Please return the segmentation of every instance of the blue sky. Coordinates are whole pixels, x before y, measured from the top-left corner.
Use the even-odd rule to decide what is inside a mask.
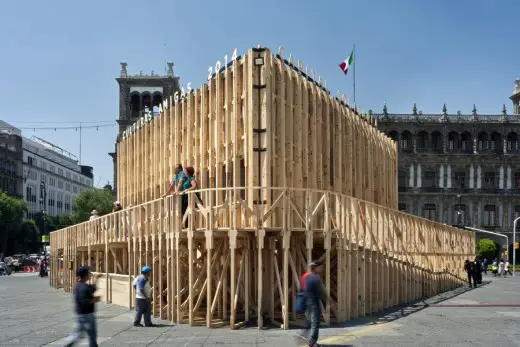
[[[411,112],[413,102],[425,113],[440,113],[443,103],[447,103],[448,113],[469,113],[474,102],[480,114],[497,114],[504,103],[511,111],[510,100],[514,79],[520,76],[518,29],[520,2],[512,0],[499,2],[462,0],[416,1],[409,0],[353,1],[184,1],[34,1],[3,1],[0,5],[0,39],[2,43],[0,58],[0,118],[18,127],[71,126],[87,121],[92,125],[115,121],[118,115],[118,86],[114,78],[119,75],[121,60],[127,61],[129,74],[154,71],[163,73],[166,61],[172,59],[183,86],[190,81],[195,88],[206,80],[208,67],[236,48],[243,54],[249,47],[261,44],[275,50],[280,44],[286,48],[285,55],[291,53],[326,79],[333,94],[339,89],[352,99],[352,75],[344,76],[338,66],[356,43],[356,102],[364,109],[379,112],[386,101],[390,113]],[[95,184],[103,185],[112,179],[112,163],[107,153],[113,150],[117,127],[83,130],[82,163],[94,166]],[[23,130],[26,136],[39,136],[79,156],[79,137],[76,130]]]

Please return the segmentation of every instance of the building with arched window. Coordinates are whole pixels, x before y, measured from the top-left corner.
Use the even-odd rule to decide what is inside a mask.
[[[464,226],[470,226],[507,233],[512,231],[513,220],[520,215],[520,79],[515,82],[514,95],[510,98],[513,102],[513,114],[509,115],[504,104],[501,113],[494,115],[479,115],[474,104],[472,114],[464,115],[459,112],[454,115],[448,113],[445,104],[440,114],[422,114],[414,104],[411,114],[390,114],[385,104],[382,113],[377,115],[379,129],[398,142],[399,154],[398,182],[399,190],[399,209],[443,223]]]
[[[113,159],[114,171],[113,188],[115,193],[117,189],[117,144],[121,139],[124,131],[130,126],[143,116],[146,111],[152,112],[158,116],[158,107],[163,100],[173,95],[176,91],[180,91],[179,84],[179,77],[174,76],[173,65],[172,61],[167,62],[166,75],[162,75],[156,74],[153,70],[150,75],[141,73],[134,75],[129,75],[127,71],[127,63],[121,61],[121,70],[120,75],[116,80],[119,85],[119,115],[117,121],[119,125],[119,129],[115,145],[115,151],[109,154]]]

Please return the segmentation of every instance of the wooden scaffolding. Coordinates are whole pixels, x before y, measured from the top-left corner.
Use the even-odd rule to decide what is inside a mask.
[[[300,286],[298,278],[305,272],[309,261],[318,259],[324,263],[323,278],[326,290],[324,323],[341,322],[454,288],[464,282],[463,261],[474,257],[474,235],[469,232],[402,213],[397,210],[397,149],[395,143],[353,112],[346,104],[335,98],[321,85],[291,64],[264,48],[257,48],[238,58],[216,73],[205,85],[177,100],[170,98],[159,116],[137,124],[118,145],[118,196],[125,210],[51,233],[51,286],[70,291],[75,281],[74,272],[81,265],[93,266],[102,276],[98,284],[105,301],[133,307],[134,295],[131,283],[144,264],[152,266],[153,315],[179,323],[202,324],[211,327],[226,325],[236,328],[254,320],[260,328],[269,323],[284,328],[301,323],[303,318],[294,311],[294,299]],[[177,163],[194,167],[201,190],[198,196],[188,193],[189,208],[181,214],[181,197],[163,197]]]

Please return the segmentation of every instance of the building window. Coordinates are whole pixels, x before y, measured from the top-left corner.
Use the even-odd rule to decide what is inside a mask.
[[[72,186],[73,192],[73,193],[77,194],[78,192],[77,186],[75,185]]]
[[[495,172],[485,172],[484,175],[484,188],[491,189],[496,188]]]
[[[406,203],[398,203],[398,209],[399,211],[406,212]]]
[[[70,172],[66,172],[66,177],[69,179],[71,179],[71,173]]]
[[[466,186],[466,177],[465,172],[455,172],[455,188],[465,188]]]
[[[483,222],[483,226],[488,227],[495,227],[496,225],[496,206],[494,205],[485,205],[484,208]]]
[[[31,166],[36,164],[36,160],[33,157],[29,156],[28,155],[27,160],[28,165],[30,165]]]
[[[398,173],[398,186],[399,188],[408,186],[407,185],[406,180],[406,171],[402,170],[399,170]]]
[[[71,184],[70,183],[66,183],[65,188],[66,186],[65,190],[70,192],[71,190]]]
[[[424,205],[423,214],[424,218],[431,219],[429,220],[435,221],[436,219],[436,205],[434,204],[429,203]]]
[[[63,182],[62,180],[58,180],[58,187],[59,189],[63,189],[63,185],[64,187]]]
[[[436,172],[434,171],[425,171],[424,176],[424,178],[423,187],[428,188],[432,188],[436,186]]]
[[[513,220],[520,217],[520,205],[515,205],[514,208],[514,214],[512,223],[515,221]],[[518,225],[517,226],[518,228]]]
[[[55,173],[55,167],[52,165],[50,165],[50,171],[53,173]]]
[[[520,189],[520,172],[515,172],[514,177],[514,188],[516,189]]]
[[[63,169],[59,168],[61,169],[58,169],[58,174],[61,176],[63,176]]]
[[[466,211],[466,205],[462,204],[456,204],[454,207],[454,224],[462,226],[466,225],[466,217],[465,219]]]

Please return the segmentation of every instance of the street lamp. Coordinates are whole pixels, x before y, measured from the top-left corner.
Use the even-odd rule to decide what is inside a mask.
[[[43,229],[42,234],[45,235],[46,233],[46,185],[45,181],[41,181],[40,188],[40,201],[42,205],[42,211]]]
[[[519,219],[520,221],[520,217],[518,217],[514,220],[513,227],[513,276],[516,276],[516,236],[516,226]]]

